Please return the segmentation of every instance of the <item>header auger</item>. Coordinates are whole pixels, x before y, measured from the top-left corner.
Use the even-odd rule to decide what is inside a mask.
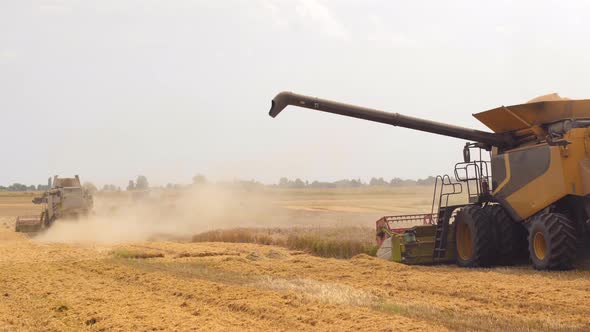
[[[572,268],[577,255],[583,246],[589,244],[590,222],[590,110],[590,100],[568,100],[560,98],[555,94],[537,98],[528,103],[511,106],[503,106],[473,115],[494,132],[481,131],[353,105],[281,91],[273,100],[269,115],[275,117],[286,107],[290,105],[468,140],[463,153],[464,161],[455,165],[454,180],[447,176],[439,177],[435,186],[432,211],[426,214],[384,217],[377,221],[377,238],[380,248],[378,255],[383,258],[410,264],[456,261],[459,266],[474,267],[513,263],[528,246],[529,256],[535,268],[552,270]],[[465,187],[470,203],[449,206],[449,196],[462,193]],[[472,160],[470,150],[479,147],[479,160]],[[405,225],[412,221],[424,225],[411,227],[399,227],[401,221]],[[481,158],[482,150],[489,151],[489,162]]]

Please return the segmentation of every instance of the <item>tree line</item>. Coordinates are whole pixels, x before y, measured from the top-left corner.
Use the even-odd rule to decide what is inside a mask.
[[[297,188],[353,188],[367,186],[394,187],[421,185],[434,185],[436,177],[430,176],[423,179],[414,180],[397,178],[386,180],[382,177],[377,178],[373,177],[368,182],[364,182],[360,179],[344,179],[331,182],[314,181],[310,182],[299,178],[292,180],[285,177],[280,178],[277,184],[266,185],[254,180],[235,180],[228,182],[216,182],[215,185],[228,185],[239,186],[247,188],[262,187]],[[27,185],[15,183],[9,186],[0,186],[0,191],[41,191],[49,189],[48,185]],[[208,179],[203,175],[199,175],[193,176],[191,184],[176,184],[170,183],[158,188],[175,189],[180,189],[195,186],[204,185],[209,183]],[[134,180],[129,180],[128,184],[126,188],[127,191],[146,190],[150,189],[149,181],[146,176],[140,175]],[[123,191],[120,186],[109,184],[105,184],[100,191]],[[86,182],[82,185],[87,191],[94,192],[99,191],[97,186],[90,182]]]
[[[436,178],[432,176],[427,177],[427,178],[415,180],[396,178],[390,180],[386,180],[382,177],[378,178],[373,177],[366,183],[359,179],[344,179],[331,182],[327,182],[313,181],[314,182],[304,181],[299,178],[292,180],[285,177],[281,178],[276,186],[283,188],[351,188],[367,186],[395,187],[419,185],[434,185]]]
[[[45,184],[45,185],[40,184],[38,185],[27,185],[19,183],[14,183],[14,184],[7,186],[1,186],[0,184],[0,191],[39,191],[46,190],[50,187],[49,186]]]

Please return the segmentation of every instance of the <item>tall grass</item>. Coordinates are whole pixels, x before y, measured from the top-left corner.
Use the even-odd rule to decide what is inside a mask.
[[[250,243],[282,246],[291,249],[305,251],[317,256],[333,258],[350,258],[358,254],[376,255],[377,247],[375,243],[373,229],[364,227],[346,227],[344,228],[272,228],[268,229],[256,228],[242,228],[211,231],[194,235],[192,239],[193,242],[219,242]]]

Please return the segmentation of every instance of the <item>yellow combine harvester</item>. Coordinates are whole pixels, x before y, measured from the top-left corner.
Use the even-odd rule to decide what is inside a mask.
[[[380,245],[379,255],[384,258],[407,263],[429,263],[455,260],[459,266],[473,267],[512,263],[522,249],[527,247],[534,268],[548,270],[571,269],[581,246],[588,243],[590,208],[590,129],[590,100],[565,100],[552,95],[523,104],[498,108],[473,115],[494,132],[487,132],[326,100],[282,91],[273,100],[269,115],[275,117],[288,105],[296,106],[468,140],[463,151],[464,161],[455,165],[454,180],[447,176],[438,177],[435,187],[432,212],[420,215],[384,217],[377,222],[377,239]],[[465,187],[469,204],[449,205],[449,196],[461,193]],[[413,227],[395,227],[417,221],[424,225]],[[472,149],[479,149],[479,160],[471,160]],[[482,150],[490,153],[489,161],[482,159]]]

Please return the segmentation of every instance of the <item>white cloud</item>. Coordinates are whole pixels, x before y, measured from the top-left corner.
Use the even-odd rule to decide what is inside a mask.
[[[334,15],[330,9],[318,0],[299,0],[295,8],[298,15],[302,18],[309,21],[317,26],[322,33],[333,38],[344,40],[349,38],[349,34],[343,25]]]
[[[368,18],[371,24],[371,28],[367,35],[367,39],[372,42],[384,43],[396,47],[414,47],[418,45],[418,42],[407,34],[401,31],[394,31],[394,29],[386,24],[383,19],[376,15],[372,15]]]
[[[267,11],[274,25],[278,27],[285,27],[289,25],[288,21],[284,14],[276,3],[270,0],[261,0],[260,3],[263,8]]]
[[[1,50],[0,48],[0,63],[5,63],[10,61],[11,60],[16,58],[17,57],[17,53],[15,51],[4,49],[6,50]]]
[[[73,10],[72,5],[71,7],[71,2],[67,1],[59,0],[50,0],[46,1],[42,1],[38,6],[38,9],[41,14],[50,15],[65,15],[72,14]]]
[[[509,36],[515,32],[514,29],[511,28],[505,25],[498,25],[496,26],[495,26],[494,30],[497,34]]]
[[[330,8],[329,8],[319,0],[295,0],[287,1],[265,0],[258,0],[259,5],[269,17],[275,27],[282,28],[292,27],[294,25],[300,25],[304,26],[306,30],[311,30],[327,37],[342,40],[346,40],[350,37],[348,32],[342,23],[336,17]]]

